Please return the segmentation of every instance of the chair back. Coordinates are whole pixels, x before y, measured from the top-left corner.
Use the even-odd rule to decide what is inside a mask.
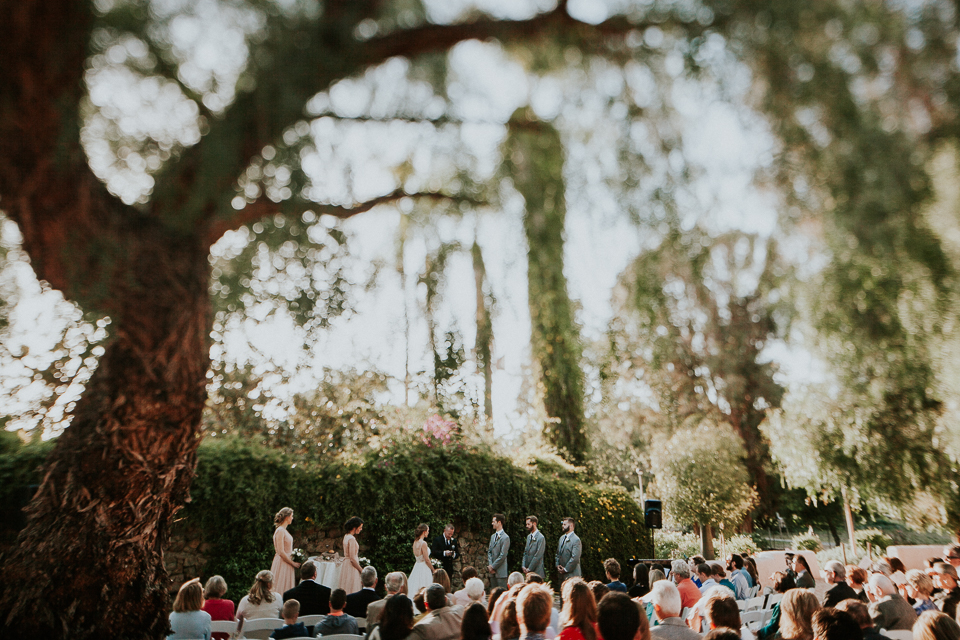
[[[362,618],[360,617],[355,618],[355,619],[360,630],[365,630],[367,625],[367,621],[365,617]],[[346,634],[349,635],[353,635],[351,634]]]
[[[236,631],[237,625],[237,621],[226,621],[218,620],[211,622],[211,631],[215,633],[227,633],[232,634]]]
[[[749,629],[754,630],[760,626],[764,616],[764,612],[760,610],[754,610],[741,613],[741,620],[742,624],[746,625]]]
[[[881,635],[891,638],[895,640],[913,640],[913,632],[909,630],[889,630],[881,629],[880,632]]]
[[[260,618],[258,619],[244,620],[241,629],[241,637],[251,640],[267,640],[274,631],[284,626],[284,621],[279,618]]]
[[[767,596],[756,596],[745,601],[745,611],[750,611],[763,608],[764,601]]]
[[[298,622],[302,622],[306,626],[313,626],[317,624],[325,618],[326,616],[322,614],[313,614],[315,615],[298,616]]]

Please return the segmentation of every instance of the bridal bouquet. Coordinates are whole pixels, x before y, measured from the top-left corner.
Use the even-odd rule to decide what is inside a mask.
[[[438,569],[442,568],[442,564],[440,560],[435,558],[431,558],[431,563],[434,569]]]
[[[301,549],[297,548],[292,550],[291,556],[294,562],[301,563],[305,562],[308,558],[306,553]]]
[[[370,562],[368,558],[364,557],[358,557],[358,561],[361,566],[365,568],[365,567],[370,566]]]

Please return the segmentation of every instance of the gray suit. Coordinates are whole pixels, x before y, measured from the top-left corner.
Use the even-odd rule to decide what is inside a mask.
[[[650,635],[651,639],[668,640],[702,640],[702,636],[698,633],[687,627],[685,622],[679,617],[670,617],[660,621],[659,625],[651,628]]]
[[[916,621],[917,616],[911,605],[897,593],[892,595],[885,596],[880,600],[869,605],[868,610],[871,618],[878,629],[895,630],[912,630],[913,625]]]
[[[542,578],[546,578],[543,561],[545,548],[545,538],[541,532],[539,530],[528,535],[522,561],[522,566],[528,571],[538,574]]]
[[[571,532],[561,537],[558,546],[558,551],[556,555],[555,564],[564,568],[566,572],[561,574],[562,581],[573,576],[581,576],[580,560],[582,552],[582,544],[575,532]]]
[[[446,606],[440,609],[430,612],[414,626],[407,640],[459,640],[461,633],[461,626],[463,614],[463,609],[458,606]]]
[[[507,567],[507,558],[510,545],[510,539],[506,532],[502,530],[492,534],[488,548],[488,565],[494,568],[494,572],[491,576],[491,587],[499,586],[505,588],[507,587],[508,568]]]

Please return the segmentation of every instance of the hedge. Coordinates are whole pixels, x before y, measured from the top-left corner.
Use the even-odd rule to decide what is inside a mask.
[[[622,489],[587,485],[551,473],[524,470],[491,453],[458,445],[440,446],[414,442],[369,456],[361,463],[305,467],[281,453],[240,439],[207,440],[199,447],[197,474],[191,488],[192,501],[179,513],[177,526],[197,527],[203,543],[210,545],[206,575],[222,574],[229,584],[246,584],[258,570],[270,565],[272,554],[272,515],[286,505],[297,513],[291,532],[302,526],[336,529],[350,516],[359,515],[366,523],[362,537],[366,555],[380,573],[409,570],[413,529],[424,521],[436,532],[446,521],[476,533],[489,534],[491,514],[499,512],[506,514],[506,530],[513,541],[509,556],[509,570],[519,570],[525,536],[524,516],[536,513],[547,540],[547,565],[553,557],[560,533],[560,520],[567,515],[577,518],[577,531],[584,542],[582,565],[585,576],[603,578],[602,561],[607,558],[652,557],[653,547],[650,533],[644,528],[642,510]],[[36,468],[37,454],[23,451],[0,457],[0,499],[16,484],[39,480]]]

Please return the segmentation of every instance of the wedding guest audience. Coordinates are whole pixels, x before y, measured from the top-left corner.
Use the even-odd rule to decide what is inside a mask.
[[[741,640],[741,635],[737,632],[728,628],[718,628],[711,631],[704,636],[703,635],[703,640]]]
[[[681,599],[681,609],[694,606],[701,599],[701,592],[690,578],[690,569],[688,564],[682,560],[675,560],[672,564],[672,578],[675,583]]]
[[[859,625],[849,613],[831,607],[820,609],[813,614],[811,624],[814,640],[862,640],[863,636]]]
[[[523,574],[519,572],[513,572],[508,576],[507,583],[508,588],[512,587],[519,584],[523,584],[525,582]]]
[[[640,607],[625,594],[613,592],[609,594],[598,603],[597,610],[597,625],[599,633],[603,640],[650,640],[651,636],[648,622],[646,616]]]
[[[487,617],[486,610],[481,604],[475,602],[467,607],[464,613],[461,625],[461,640],[490,640],[492,636],[492,631]],[[482,583],[478,578],[472,578],[478,581]]]
[[[673,640],[700,640],[699,634],[687,627],[684,620],[679,617],[683,607],[681,594],[677,586],[671,582],[664,580],[654,584],[652,588],[652,600],[654,614],[659,623],[651,631],[651,637],[656,639]],[[678,566],[674,564],[673,572],[678,572]],[[683,564],[686,572],[686,563],[679,561]],[[691,587],[697,588],[690,582]]]
[[[744,564],[744,568],[749,574],[751,578],[751,586],[757,586],[760,582],[759,576],[755,560],[751,556],[743,555]]]
[[[202,610],[207,612],[210,616],[212,621],[235,621],[235,604],[230,600],[224,598],[227,591],[227,584],[221,575],[213,575],[207,581],[203,592],[204,600]],[[227,640],[230,634],[222,632],[216,632],[212,634],[213,640]]]
[[[899,587],[906,582],[906,569],[902,561],[898,558],[894,556],[890,556],[882,559],[890,568],[891,572],[888,577],[890,577],[892,582]]]
[[[369,633],[374,625],[378,624],[388,599],[401,592],[406,582],[404,573],[400,572],[390,572],[385,578],[384,584],[386,592],[385,598],[370,603],[367,607],[366,626]]]
[[[710,565],[706,563],[700,563],[696,568],[700,584],[699,585],[699,589],[701,596],[718,584],[712,575],[712,571]]]
[[[920,615],[916,623],[913,628],[913,636],[914,640],[956,640],[960,639],[960,625],[952,618],[938,611],[927,611]]]
[[[172,632],[166,638],[177,640],[195,640],[199,638],[206,640],[211,640],[211,615],[201,609],[204,603],[203,590],[197,577],[181,585],[173,604],[173,611],[168,615]]]
[[[846,569],[842,563],[834,560],[826,562],[823,572],[826,583],[832,585],[825,593],[821,604],[824,607],[833,607],[843,600],[856,597],[856,593],[846,582]]]
[[[592,591],[584,580],[579,577],[573,577],[563,582],[561,592],[563,607],[560,616],[560,629],[559,640],[597,640],[596,628],[597,612],[597,604]]]
[[[608,581],[607,586],[608,590],[626,593],[628,592],[626,585],[620,581],[620,564],[613,558],[609,558],[603,562],[605,573]]]
[[[870,578],[866,587],[871,603],[868,608],[871,617],[878,629],[895,630],[910,630],[917,618],[915,611],[898,592],[892,581],[887,577],[879,573],[874,573]]]
[[[599,602],[606,594],[610,592],[609,588],[605,584],[598,580],[589,581],[588,585],[593,592],[596,601]]]
[[[718,562],[711,563],[711,574],[718,585],[723,586],[731,590],[736,595],[736,587],[730,580],[726,579],[726,575],[722,564]]]
[[[427,610],[425,602],[425,588],[421,588],[413,597],[412,601],[414,608],[414,615],[415,613],[414,623],[418,622],[427,615]]]
[[[517,617],[522,640],[544,640],[546,631],[550,621],[553,598],[553,591],[544,584],[528,584],[522,589],[517,597]]]
[[[388,599],[383,609],[380,622],[370,635],[368,640],[404,640],[409,636],[414,624],[414,613],[412,601],[404,593],[399,593]]]
[[[424,600],[428,613],[419,622],[415,623],[409,637],[412,640],[459,640],[463,613],[461,607],[448,607],[445,589],[440,585],[435,583],[427,587],[424,594]]]
[[[300,604],[299,615],[326,615],[329,611],[330,588],[316,582],[317,567],[313,561],[308,560],[300,566],[301,582],[296,586],[283,593],[283,601],[285,602],[291,599],[296,599]]]
[[[941,590],[937,595],[935,602],[938,608],[945,614],[955,619],[956,615],[958,602],[960,602],[960,588],[958,588],[958,580],[957,571],[952,564],[940,562],[933,566],[935,572],[933,579],[936,586]]]
[[[914,569],[906,572],[906,581],[904,588],[909,598],[913,600],[913,607],[918,616],[927,610],[938,610],[931,597],[934,587],[933,581],[931,577],[922,571]]]
[[[944,561],[950,564],[956,568],[960,568],[960,544],[952,544],[944,547],[943,551],[944,557]]]
[[[929,557],[924,560],[924,566],[925,570],[928,574],[932,574],[934,565],[939,562],[945,562],[946,560],[942,558],[936,557]]]
[[[479,604],[485,608],[487,603],[485,597],[485,587],[483,581],[477,577],[475,577],[468,580],[464,590],[466,591],[468,605]]]
[[[538,574],[530,572],[525,578],[524,582],[527,584],[533,583],[544,584],[544,579]]]
[[[851,615],[860,627],[864,640],[882,640],[885,638],[875,626],[873,621],[869,614],[868,606],[858,599],[849,599],[839,603],[835,608],[838,610],[845,611]]]
[[[285,600],[281,611],[284,622],[284,626],[273,631],[270,637],[278,640],[282,640],[290,638],[300,638],[308,636],[308,632],[307,627],[301,622],[297,622],[300,609],[300,603],[295,599]]]
[[[742,555],[738,554],[731,554],[728,558],[728,570],[740,572],[744,577],[747,584],[748,589],[752,589],[754,585],[753,579],[749,572],[745,567],[746,563]]]
[[[439,584],[444,588],[448,605],[452,605],[456,604],[455,600],[452,594],[452,586],[450,578],[445,569],[440,569],[433,571],[433,580],[435,584]]]
[[[726,587],[719,585],[715,585],[710,588],[689,612],[684,616],[687,626],[699,633],[704,633],[709,630],[709,620],[706,613],[706,604],[713,596],[731,598],[735,600],[735,596],[732,590]],[[656,616],[653,613],[651,604],[651,620]]]
[[[514,587],[501,597],[503,604],[497,617],[497,621],[499,625],[499,634],[501,640],[519,640],[521,633],[517,616],[516,599],[520,588]]]
[[[697,571],[698,566],[706,562],[702,556],[697,555],[690,558],[688,563],[691,573],[691,578],[696,586],[700,589],[701,583]]]
[[[732,584],[736,599],[743,600],[747,598],[750,590],[746,575],[730,560],[726,567],[729,577],[729,582]],[[742,569],[742,559],[736,556],[740,563]]]
[[[743,640],[754,637],[746,625],[742,623],[738,604],[733,596],[721,593],[717,593],[708,598],[704,608],[704,612],[710,629],[727,628],[738,632]]]
[[[633,577],[634,583],[627,594],[632,598],[642,597],[648,593],[650,589],[650,569],[645,563],[639,562],[634,566]]]
[[[453,593],[454,599],[454,603],[465,607],[470,604],[470,600],[467,594],[467,584],[471,578],[478,578],[478,572],[473,566],[464,566],[460,573],[465,587]],[[486,604],[486,600],[484,600],[484,604]]]
[[[375,590],[378,580],[377,572],[375,568],[371,566],[366,566],[360,573],[361,590],[346,595],[346,605],[344,611],[347,614],[356,618],[365,618],[367,613],[367,606],[371,603],[379,599]]]
[[[795,554],[793,568],[796,575],[794,579],[798,588],[805,589],[816,588],[816,583],[815,579],[811,574],[808,562],[801,554]]]
[[[761,640],[768,638],[773,638],[779,630],[780,610],[780,601],[773,605],[771,613],[771,618],[769,622],[757,632],[757,638]],[[773,583],[773,589],[775,593],[783,594],[796,587],[793,576],[785,572],[778,571],[774,573],[772,577]]]
[[[658,581],[666,579],[666,574],[662,569],[658,568],[652,568],[649,573],[649,587],[652,588],[652,585]]]
[[[786,593],[780,603],[779,637],[783,640],[812,640],[813,636],[811,624],[812,615],[821,607],[815,595],[803,589],[793,589]]]
[[[331,611],[315,627],[315,637],[344,634],[359,634],[359,627],[355,617],[345,612],[347,596],[344,590],[339,588],[332,591],[329,605]]]
[[[282,602],[282,598],[280,594],[272,591],[273,583],[273,574],[268,570],[263,570],[258,573],[247,595],[242,598],[237,609],[237,618],[239,622],[245,619],[268,618],[279,618]]]
[[[865,604],[869,604],[869,599],[865,590],[865,584],[869,577],[866,571],[862,568],[855,565],[846,565],[845,569],[847,577],[846,579],[847,583],[856,594],[856,598]]]
[[[487,607],[488,617],[493,627],[495,621],[493,615],[498,599],[507,591],[501,587],[497,587],[492,589],[489,595]],[[496,628],[493,632],[497,633]]]

